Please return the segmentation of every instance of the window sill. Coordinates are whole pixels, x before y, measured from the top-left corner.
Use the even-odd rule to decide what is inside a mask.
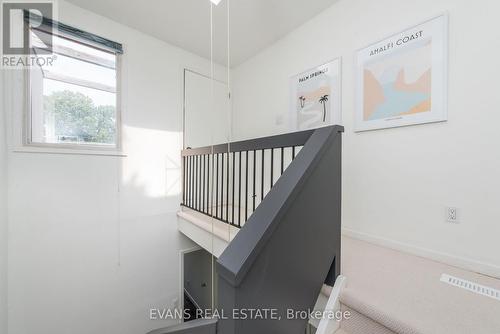
[[[120,151],[109,150],[89,149],[79,149],[57,148],[48,147],[26,146],[18,147],[12,149],[12,153],[23,153],[46,154],[74,155],[85,155],[98,156],[121,157],[127,157],[127,155]]]

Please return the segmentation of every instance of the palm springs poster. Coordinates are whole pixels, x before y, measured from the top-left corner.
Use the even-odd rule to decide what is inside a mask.
[[[290,108],[290,115],[292,128],[300,130],[310,129],[328,125],[337,124],[341,124],[340,95],[340,58],[300,73],[290,78],[291,101]]]
[[[355,130],[362,131],[442,121],[447,119],[446,105],[447,77],[447,15],[441,15],[383,40],[358,51],[356,63],[357,70]]]

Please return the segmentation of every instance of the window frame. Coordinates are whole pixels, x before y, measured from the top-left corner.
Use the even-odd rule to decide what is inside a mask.
[[[121,154],[122,150],[122,61],[123,53],[115,53],[116,61],[115,65],[116,77],[116,141],[114,145],[98,144],[94,143],[90,144],[80,143],[45,143],[33,142],[32,137],[32,129],[33,131],[32,120],[33,106],[32,95],[31,68],[24,69],[25,93],[25,106],[23,133],[23,146],[28,148],[54,150],[54,151],[63,150],[68,153],[88,152],[90,154],[98,152],[113,154]],[[58,36],[69,40],[98,49],[100,48],[91,43],[87,43],[72,36]],[[52,34],[57,36],[57,34]]]

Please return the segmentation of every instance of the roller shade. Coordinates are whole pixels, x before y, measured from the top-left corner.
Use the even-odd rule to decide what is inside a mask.
[[[106,51],[118,54],[123,54],[123,48],[121,44],[108,39],[70,26],[56,21],[49,18],[46,18],[25,10],[24,13],[24,19],[31,24],[34,30],[38,30],[42,31],[63,37],[67,36],[82,42]]]

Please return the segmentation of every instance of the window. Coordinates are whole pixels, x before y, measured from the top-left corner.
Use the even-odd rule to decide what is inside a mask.
[[[69,148],[79,148],[118,149],[120,145],[120,130],[119,89],[118,80],[121,45],[58,23],[50,22],[54,27],[51,40],[54,62],[46,62],[29,69],[29,114],[27,118],[27,143],[32,145],[53,146]],[[30,35],[35,53],[38,45],[43,45],[39,37],[45,33],[43,27],[31,28]],[[110,43],[118,47],[109,47]]]

